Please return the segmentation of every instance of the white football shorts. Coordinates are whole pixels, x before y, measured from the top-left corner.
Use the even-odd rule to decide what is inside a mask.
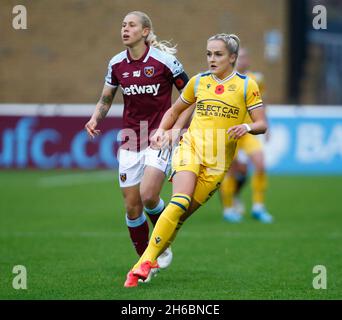
[[[128,187],[136,185],[140,183],[144,173],[144,168],[147,166],[151,166],[156,168],[162,171],[165,175],[168,175],[171,165],[171,150],[167,149],[163,150],[155,150],[149,147],[145,149],[138,152],[120,149],[118,158],[119,162],[119,179],[120,187]]]

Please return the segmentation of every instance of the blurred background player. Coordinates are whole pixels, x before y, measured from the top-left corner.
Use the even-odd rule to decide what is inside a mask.
[[[109,110],[118,87],[120,86],[123,94],[124,102],[122,142],[119,152],[119,181],[124,200],[126,211],[126,221],[131,240],[139,257],[144,252],[148,244],[149,236],[149,228],[144,211],[144,209],[154,226],[164,208],[164,201],[159,195],[169,167],[170,151],[160,152],[149,147],[149,136],[153,129],[157,129],[164,114],[171,105],[172,88],[174,84],[179,91],[186,85],[188,78],[181,64],[175,57],[176,49],[164,41],[157,41],[152,26],[150,18],[143,12],[135,11],[126,15],[122,23],[121,32],[122,43],[128,48],[114,56],[109,62],[107,74],[101,97],[91,118],[85,127],[89,135],[93,138],[101,132],[96,129],[99,122],[105,117]],[[159,267],[164,268],[171,264],[172,256],[171,248],[167,248],[159,258]]]
[[[265,202],[265,194],[267,187],[267,176],[265,170],[265,162],[262,141],[252,134],[246,134],[238,141],[237,148],[237,152],[234,160],[232,166],[225,177],[221,185],[220,192],[223,205],[223,214],[225,220],[233,223],[241,221],[244,211],[244,206],[239,197],[240,189],[245,185],[248,178],[248,165],[250,161],[253,165],[254,169],[251,182],[252,192],[252,207],[251,214],[253,218],[263,223],[271,223],[273,219],[270,213],[266,211]],[[248,52],[246,48],[241,48],[236,68],[239,73],[247,76],[256,81],[259,87],[260,93],[263,98],[265,89],[263,75],[259,72],[253,72],[249,70],[250,66],[250,60]],[[246,123],[251,123],[251,118],[247,112],[245,120]],[[265,134],[267,139],[268,133]]]
[[[158,266],[157,258],[174,239],[183,221],[183,217],[186,213],[187,217],[208,201],[218,188],[233,160],[238,140],[248,132],[255,134],[265,133],[267,127],[266,118],[260,94],[254,95],[259,92],[255,81],[237,73],[234,68],[238,56],[240,39],[235,35],[218,34],[209,38],[207,44],[207,60],[209,68],[209,72],[198,74],[191,79],[179,98],[165,114],[157,131],[151,139],[152,146],[161,150],[165,132],[173,127],[181,113],[191,107],[196,102],[196,109],[189,128],[183,137],[172,158],[172,172],[173,195],[168,205],[157,222],[146,250],[134,267],[128,273],[124,287],[137,287],[139,279],[146,279],[152,269]],[[249,124],[244,123],[246,112],[250,112],[253,121]],[[229,91],[230,86],[237,88],[233,94]],[[205,151],[201,146],[206,146]]]

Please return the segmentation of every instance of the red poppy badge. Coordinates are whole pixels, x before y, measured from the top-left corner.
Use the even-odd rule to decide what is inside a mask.
[[[224,86],[222,85],[218,85],[217,87],[216,85],[215,92],[216,94],[220,94],[224,93]]]

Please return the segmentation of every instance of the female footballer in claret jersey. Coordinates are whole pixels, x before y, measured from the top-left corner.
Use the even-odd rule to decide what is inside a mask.
[[[183,111],[189,109],[193,103],[196,103],[194,115],[189,128],[173,155],[172,164],[172,170],[173,196],[158,220],[153,231],[147,248],[139,260],[128,273],[124,287],[137,287],[139,279],[146,279],[151,270],[158,267],[157,257],[171,244],[184,220],[208,200],[218,188],[232,162],[235,152],[237,141],[248,132],[252,134],[260,134],[266,131],[267,125],[263,106],[258,87],[255,81],[237,73],[234,69],[239,50],[239,39],[236,35],[219,34],[209,38],[207,45],[207,60],[209,67],[209,71],[195,76],[191,79],[176,102],[165,114],[157,131],[150,141],[153,148],[162,148],[167,130],[171,129]],[[253,122],[249,124],[243,123],[247,111],[251,116]]]
[[[121,32],[121,38],[124,45],[127,49],[114,56],[110,61],[101,97],[91,118],[84,127],[92,138],[101,133],[97,128],[98,124],[106,115],[109,110],[118,87],[120,87],[124,98],[123,127],[121,136],[122,144],[119,150],[119,181],[125,203],[126,213],[126,221],[132,242],[139,256],[144,252],[148,244],[149,236],[149,229],[144,210],[154,226],[165,206],[159,194],[169,167],[170,150],[160,151],[149,148],[149,135],[159,127],[161,119],[170,106],[173,84],[180,92],[188,82],[188,78],[181,64],[175,57],[176,49],[165,41],[157,41],[150,18],[144,12],[134,11],[126,15],[122,23]],[[172,255],[171,251],[168,247],[158,259],[160,268],[166,267],[171,263]]]

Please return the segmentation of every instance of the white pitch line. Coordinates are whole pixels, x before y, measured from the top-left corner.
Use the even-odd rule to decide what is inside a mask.
[[[105,231],[101,232],[93,231],[85,231],[81,232],[73,231],[56,231],[52,232],[42,231],[31,231],[15,232],[17,231],[10,232],[6,231],[4,232],[0,232],[0,238],[37,238],[41,237],[54,238],[67,238],[71,237],[88,238],[127,238],[127,231],[116,231],[110,232]],[[259,233],[228,232],[224,233],[221,233],[216,236],[221,237],[247,239],[312,239],[317,237],[314,235],[307,234],[298,235],[290,233]],[[208,233],[208,234],[199,233],[194,231],[185,231],[180,234],[180,238],[212,238],[212,234]],[[332,232],[322,235],[326,241],[327,240],[337,239],[342,237],[342,233],[338,232]]]
[[[0,232],[0,238],[9,238],[13,237],[20,238],[37,238],[41,237],[46,238],[44,237],[53,238],[67,238],[71,237],[90,238],[108,238],[123,237],[127,237],[127,232],[91,232],[93,231],[79,232],[66,231],[56,232],[33,231],[32,232],[29,231],[25,232]]]
[[[49,187],[68,186],[84,184],[89,183],[100,183],[106,181],[115,181],[115,175],[113,171],[105,171],[86,172],[80,173],[74,173],[59,175],[40,178],[38,181],[38,185],[44,187]]]
[[[222,237],[234,239],[234,238],[241,239],[314,239],[318,236],[309,233],[305,234],[301,234],[286,232],[278,233],[280,232],[260,232],[262,233],[256,232],[225,232],[216,234],[217,237]],[[213,236],[211,233],[191,232],[185,230],[180,233],[180,237],[185,236],[183,237],[196,238],[212,238]],[[328,239],[336,239],[342,237],[342,232],[332,232],[321,235]]]

